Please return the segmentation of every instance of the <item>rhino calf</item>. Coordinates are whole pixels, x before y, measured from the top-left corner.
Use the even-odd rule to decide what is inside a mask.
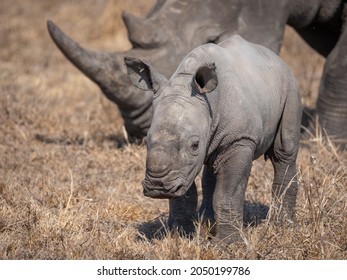
[[[300,94],[293,75],[285,63],[275,54],[267,48],[247,42],[237,34],[217,45],[207,44],[196,48],[184,58],[169,81],[150,65],[139,59],[126,57],[124,59],[130,79],[137,88],[154,91],[153,103],[154,113],[152,123],[147,135],[147,148],[146,173],[143,181],[144,193],[148,197],[170,199],[169,226],[190,232],[194,229],[193,219],[197,205],[197,193],[194,180],[204,165],[202,184],[203,199],[199,213],[215,222],[216,238],[227,243],[232,242],[239,237],[238,228],[242,227],[244,196],[253,160],[264,154],[266,158],[270,158],[274,168],[273,197],[277,200],[281,196],[288,219],[293,219],[297,193],[296,168],[296,160],[299,143],[301,114]]]

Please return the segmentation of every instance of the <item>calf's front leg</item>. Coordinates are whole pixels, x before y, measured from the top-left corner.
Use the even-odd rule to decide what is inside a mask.
[[[221,155],[221,160],[217,159],[217,163],[215,168],[215,172],[217,176],[216,186],[213,197],[213,208],[215,213],[216,227],[216,239],[228,244],[237,241],[240,237],[240,231],[243,225],[243,208],[247,184],[251,169],[254,154],[254,150],[251,145],[235,145],[232,149],[225,152]]]
[[[178,230],[179,234],[190,235],[195,231],[194,220],[197,207],[197,190],[195,182],[194,182],[187,192],[182,196],[169,199],[169,226],[170,230]]]
[[[207,166],[204,166],[202,180],[202,200],[200,208],[198,212],[198,218],[202,218],[203,222],[210,226],[213,226],[215,222],[214,215],[213,206],[212,201],[216,183],[216,177],[212,170]]]

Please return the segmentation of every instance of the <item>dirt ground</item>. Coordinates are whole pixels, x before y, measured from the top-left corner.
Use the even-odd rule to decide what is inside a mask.
[[[322,141],[320,129],[310,140],[302,141],[298,159],[300,187],[297,203],[297,223],[292,226],[277,226],[275,222],[277,211],[271,205],[272,168],[270,163],[260,159],[254,162],[246,196],[246,220],[251,220],[255,214],[261,222],[256,226],[250,224],[242,230],[243,240],[225,249],[209,244],[206,230],[197,223],[197,234],[192,239],[184,238],[165,232],[168,210],[168,201],[145,198],[142,193],[141,181],[144,175],[146,150],[143,146],[127,144],[124,138],[122,120],[115,105],[106,100],[98,88],[67,61],[52,42],[46,28],[46,19],[51,19],[74,39],[89,48],[108,51],[125,50],[130,48],[120,14],[123,9],[138,15],[143,15],[155,1],[113,1],[107,0],[91,1],[52,1],[38,0],[34,1],[4,0],[0,5],[0,259],[347,259],[347,155],[337,151],[331,143]],[[288,27],[281,55],[293,70],[299,82],[304,107],[314,107],[324,60],[308,47]]]

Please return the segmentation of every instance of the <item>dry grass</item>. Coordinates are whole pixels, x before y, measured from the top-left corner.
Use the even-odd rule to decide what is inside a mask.
[[[163,229],[167,218],[168,204],[166,200],[153,200],[143,196],[140,182],[144,173],[145,148],[141,146],[125,145],[122,133],[122,122],[115,106],[104,98],[97,87],[66,61],[51,41],[46,30],[46,19],[52,19],[74,38],[90,48],[109,50],[124,49],[129,47],[119,15],[122,7],[140,14],[151,5],[146,1],[118,1],[72,1],[34,1],[5,0],[0,3],[0,222],[0,259],[235,259],[347,259],[347,196],[347,155],[336,152],[330,143],[324,144],[319,134],[300,149],[298,161],[301,185],[297,203],[297,223],[293,226],[279,226],[274,223],[277,210],[270,207],[269,218],[257,226],[246,227],[243,231],[243,241],[225,249],[208,245],[205,230],[198,227],[199,234],[190,240],[173,235],[163,236]],[[304,104],[309,107],[314,105],[323,59],[313,53],[288,29],[282,54],[297,75],[302,90]],[[247,194],[247,217],[251,218],[255,213],[264,212],[270,204],[270,188],[272,180],[272,166],[262,160],[255,160]]]

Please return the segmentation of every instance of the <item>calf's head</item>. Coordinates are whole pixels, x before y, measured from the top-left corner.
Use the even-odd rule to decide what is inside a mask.
[[[153,101],[154,113],[152,123],[147,135],[147,153],[145,178],[142,182],[145,196],[160,198],[168,198],[182,196],[190,187],[203,165],[209,140],[211,118],[207,95],[216,89],[218,83],[215,64],[203,65],[193,73],[184,73],[176,72],[169,81],[150,65],[138,59],[125,57],[125,62],[129,78],[136,87],[145,90],[152,90],[154,94]]]

